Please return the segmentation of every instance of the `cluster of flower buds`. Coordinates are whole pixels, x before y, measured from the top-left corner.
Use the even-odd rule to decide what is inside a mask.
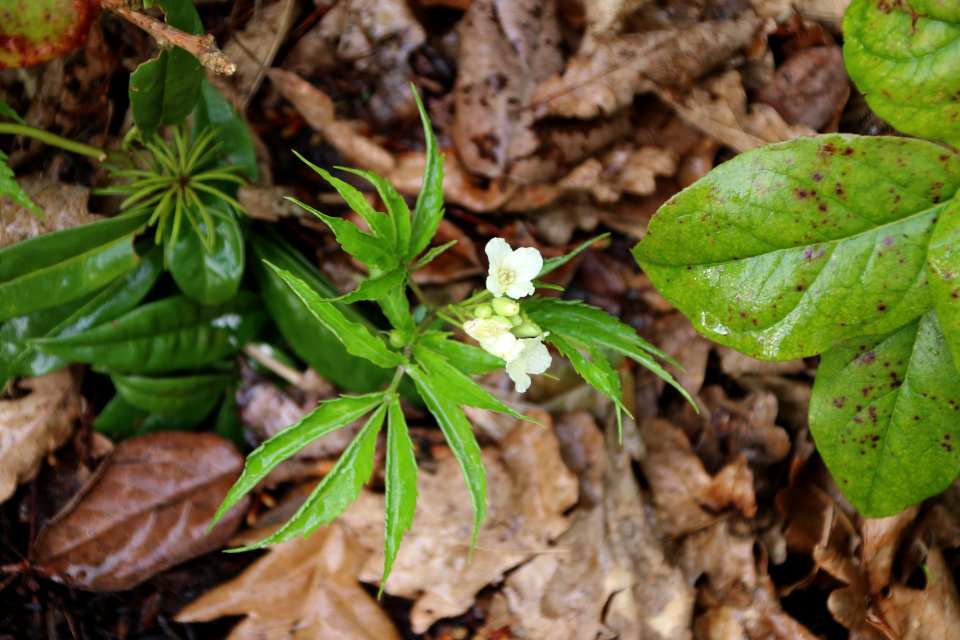
[[[511,249],[502,238],[494,238],[486,246],[485,250],[490,261],[489,274],[486,281],[487,288],[494,297],[491,303],[478,305],[474,311],[475,318],[466,322],[463,327],[467,334],[478,341],[482,349],[505,360],[507,371],[519,392],[525,392],[531,384],[530,374],[540,374],[545,372],[551,363],[551,357],[547,348],[543,343],[544,333],[523,311],[518,299],[534,293],[533,281],[543,268],[543,259],[539,252],[532,248]]]

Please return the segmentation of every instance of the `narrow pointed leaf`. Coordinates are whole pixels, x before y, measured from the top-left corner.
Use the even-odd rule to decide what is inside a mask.
[[[217,404],[227,386],[235,380],[235,376],[226,374],[216,374],[163,377],[155,377],[114,374],[111,379],[119,395],[132,405],[148,412],[163,415],[178,415],[195,412],[205,407],[209,410],[213,404]]]
[[[418,339],[418,343],[426,346],[442,354],[444,358],[463,373],[469,375],[479,375],[504,368],[504,361],[480,348],[452,339],[453,334],[441,332],[430,332],[423,335]]]
[[[243,473],[228,493],[213,519],[211,526],[244,496],[278,464],[292,455],[317,438],[334,431],[361,417],[383,401],[383,393],[358,396],[347,396],[324,402],[318,408],[298,422],[284,429],[262,444],[248,456]]]
[[[399,268],[380,274],[362,281],[356,290],[341,297],[340,302],[351,303],[364,300],[376,300],[386,297],[394,289],[402,290],[406,282],[407,272],[404,268]]]
[[[216,155],[215,167],[234,166],[240,167],[243,174],[252,182],[256,182],[258,178],[257,160],[252,138],[244,122],[233,108],[205,78],[201,83],[200,94],[194,110],[194,135],[209,129],[215,130],[214,142],[223,144]],[[233,197],[237,188],[235,184],[227,193]]]
[[[416,328],[416,323],[410,311],[409,300],[407,296],[407,291],[405,286],[401,286],[390,290],[386,295],[376,300],[393,328],[412,334]]]
[[[585,242],[569,253],[565,255],[545,260],[542,268],[537,277],[542,277],[562,266],[568,262],[595,243],[605,238],[609,237],[610,233],[604,233]]]
[[[415,271],[425,266],[431,262],[437,257],[453,246],[459,241],[456,240],[452,240],[444,244],[431,248],[414,266],[411,270],[411,272]]]
[[[444,212],[443,205],[443,158],[438,152],[436,140],[427,114],[419,97],[414,90],[416,100],[424,129],[426,145],[426,162],[421,190],[418,196],[412,216],[411,225],[411,244],[403,262],[409,262],[427,247],[435,235]]]
[[[0,99],[0,116],[8,117],[9,118],[20,124],[27,125],[26,121],[11,107],[7,103]]]
[[[343,167],[338,167],[339,169],[350,172],[363,177],[374,185],[385,205],[395,230],[396,244],[396,255],[403,256],[408,251],[410,243],[411,215],[409,208],[403,198],[388,181],[372,171],[365,171]]]
[[[384,482],[386,491],[385,522],[385,565],[378,598],[382,594],[401,543],[403,533],[411,528],[417,502],[417,466],[413,446],[399,400],[399,396],[395,394],[391,397],[388,409],[388,431]]]
[[[392,256],[382,240],[373,234],[362,231],[354,224],[344,219],[326,215],[292,198],[286,198],[317,216],[332,229],[337,240],[345,251],[353,256],[359,261],[370,266],[385,269],[389,269],[397,265],[398,261]]]
[[[851,340],[823,354],[814,386],[810,409],[810,428],[818,449],[846,498],[866,517],[886,517],[945,489],[960,473],[960,380],[935,313],[931,310],[918,321],[881,336],[866,336]]]
[[[16,180],[14,172],[7,166],[7,162],[8,156],[0,149],[0,196],[9,196],[14,202],[38,215],[41,219],[45,219],[44,215],[37,205],[32,201]]]
[[[621,423],[621,411],[627,411],[622,401],[622,393],[619,378],[602,352],[585,344],[575,345],[569,342],[558,332],[552,332],[544,339],[557,347],[561,354],[568,358],[576,371],[589,384],[613,401],[617,408],[618,427]],[[592,361],[582,354],[577,346],[581,347],[591,355]]]

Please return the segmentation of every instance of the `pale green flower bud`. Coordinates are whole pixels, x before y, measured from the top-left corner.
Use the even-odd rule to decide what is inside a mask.
[[[512,299],[504,297],[496,298],[492,301],[492,308],[497,315],[508,317],[517,316],[520,311],[520,304],[516,301]]]
[[[516,327],[522,325],[524,320],[518,315],[514,315],[516,316],[511,316],[506,319],[511,323],[511,327]]]
[[[541,331],[539,327],[533,323],[525,321],[518,326],[515,326],[511,331],[511,333],[519,338],[533,338],[541,335]]]
[[[491,317],[493,314],[493,309],[490,304],[481,304],[476,307],[474,313],[477,318],[483,319]]]

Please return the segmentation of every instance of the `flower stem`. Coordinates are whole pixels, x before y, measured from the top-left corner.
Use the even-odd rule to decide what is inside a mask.
[[[109,159],[113,161],[129,164],[128,158],[124,154],[113,151],[106,150],[72,140],[63,137],[32,126],[16,123],[0,123],[0,134],[23,135],[34,138],[46,144],[58,147],[71,152],[95,158],[101,161]]]
[[[424,293],[417,283],[416,284],[411,276],[408,281],[408,285],[414,293],[417,298],[428,310],[432,310],[433,306],[426,297]]]

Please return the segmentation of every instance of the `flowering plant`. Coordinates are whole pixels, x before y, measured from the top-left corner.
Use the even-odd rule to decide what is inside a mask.
[[[268,538],[240,550],[258,548],[308,534],[333,520],[355,499],[372,472],[377,432],[387,422],[385,545],[384,583],[396,556],[403,532],[411,526],[416,503],[417,468],[400,401],[401,379],[410,378],[420,399],[436,420],[463,471],[475,512],[472,544],[486,515],[486,481],[479,448],[462,404],[523,417],[470,377],[505,367],[520,393],[531,387],[530,374],[546,373],[552,359],[547,344],[552,344],[586,380],[616,403],[618,422],[623,408],[618,374],[606,357],[615,352],[642,364],[685,393],[653,358],[671,359],[638,337],[635,331],[598,309],[578,302],[549,298],[520,299],[534,294],[537,288],[558,288],[538,281],[599,239],[590,240],[568,255],[546,260],[534,248],[511,249],[503,239],[495,238],[485,246],[490,265],[486,289],[459,303],[433,306],[410,276],[452,246],[453,242],[427,250],[443,216],[442,161],[426,114],[418,99],[427,145],[423,186],[412,211],[388,182],[372,172],[343,169],[369,180],[384,203],[388,213],[376,212],[357,189],[312,165],[369,224],[370,233],[343,219],[330,216],[300,204],[330,226],[344,250],[369,267],[370,276],[351,294],[330,298],[289,271],[267,262],[320,323],[338,337],[349,353],[395,373],[385,389],[359,396],[345,396],[322,403],[314,412],[262,444],[249,455],[244,472],[225,499],[213,522],[220,518],[278,464],[315,439],[367,415],[364,426],[336,464],[290,521]],[[343,304],[375,299],[392,327],[389,332],[377,332],[343,314]],[[479,348],[457,340],[443,325],[458,327],[479,343]],[[412,313],[409,292],[421,306]]]

